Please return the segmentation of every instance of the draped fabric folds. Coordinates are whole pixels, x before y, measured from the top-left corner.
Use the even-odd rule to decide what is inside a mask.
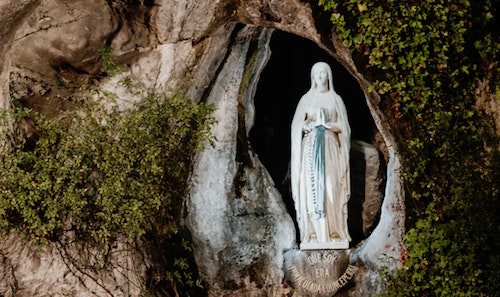
[[[350,173],[349,169],[350,131],[345,106],[340,96],[334,91],[332,75],[330,67],[325,63],[320,62],[314,65],[311,71],[311,89],[303,96],[299,102],[292,122],[291,137],[291,164],[292,194],[296,209],[301,243],[311,242],[350,241],[347,225],[347,205],[350,195]],[[328,73],[328,91],[324,92],[318,91],[313,75],[319,69],[325,69]],[[318,124],[318,116],[325,120],[323,124]]]
[[[325,133],[325,126],[319,125],[314,128],[315,134],[313,147],[312,154],[312,159],[310,163],[306,165],[312,167],[312,173],[308,180],[311,184],[312,188],[313,209],[312,215],[313,219],[319,219],[325,217],[325,208],[324,210],[325,202]]]

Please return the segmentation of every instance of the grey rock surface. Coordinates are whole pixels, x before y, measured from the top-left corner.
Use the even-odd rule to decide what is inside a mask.
[[[249,149],[245,125],[245,112],[240,111],[245,103],[242,85],[256,84],[257,75],[246,77],[250,73],[255,73],[255,68],[261,68],[260,64],[267,58],[267,44],[270,34],[270,30],[249,26],[239,31],[230,47],[230,51],[206,102],[215,104],[218,108],[214,115],[217,121],[212,130],[217,140],[214,147],[208,147],[199,154],[194,170],[189,205],[188,224],[198,247],[194,252],[203,273],[207,275],[211,285],[210,294],[214,296],[231,296],[237,290],[241,294],[265,294],[269,296],[275,295],[276,285],[281,283],[283,278],[283,252],[293,247],[295,233],[292,221],[285,208],[268,172]],[[252,42],[261,44],[252,50],[265,52],[251,64],[247,64],[246,58]]]
[[[354,203],[355,197],[361,197],[361,208],[362,232],[366,238],[376,225],[380,216],[380,207],[384,197],[385,177],[385,163],[382,158],[380,152],[371,144],[358,140],[351,141],[351,164],[352,172],[352,190],[350,203]]]
[[[0,270],[0,295],[25,297],[38,296],[140,296],[146,268],[145,259],[138,253],[132,253],[130,246],[134,246],[134,242],[124,241],[120,242],[110,254],[110,264],[107,269],[99,270],[88,267],[88,259],[92,258],[97,254],[94,250],[85,248],[76,244],[63,245],[59,243],[52,243],[40,249],[26,242],[18,236],[11,234],[7,240],[3,238],[0,242],[0,259],[2,266]]]

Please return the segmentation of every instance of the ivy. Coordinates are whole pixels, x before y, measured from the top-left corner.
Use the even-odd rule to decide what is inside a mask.
[[[500,265],[496,251],[500,244],[499,220],[496,214],[499,208],[499,177],[500,168],[498,148],[499,142],[487,117],[476,109],[474,99],[480,82],[487,82],[492,93],[497,91],[500,71],[498,65],[500,49],[497,15],[498,4],[493,1],[455,1],[435,0],[427,2],[420,1],[320,0],[319,4],[332,13],[331,20],[338,35],[346,46],[351,49],[355,60],[367,64],[365,74],[373,83],[369,91],[377,92],[381,97],[392,126],[397,133],[409,203],[410,227],[405,237],[408,253],[403,258],[404,269],[394,276],[387,276],[388,294],[396,296],[443,296],[496,294],[499,288],[496,273]]]
[[[99,52],[102,63],[101,69],[102,73],[108,76],[114,76],[123,73],[124,70],[122,66],[118,65],[116,65],[113,55],[113,50],[111,46],[108,45],[102,46],[99,51]]]
[[[5,114],[4,118],[14,118],[19,121],[32,119],[36,128],[35,136],[22,138],[10,149],[0,153],[0,227],[4,233],[15,232],[22,234],[28,239],[42,245],[50,241],[60,241],[63,235],[70,233],[74,234],[74,241],[84,245],[111,246],[120,237],[133,238],[142,236],[159,256],[151,274],[152,287],[160,285],[176,291],[201,285],[191,253],[184,231],[180,223],[180,210],[187,189],[193,154],[202,148],[206,140],[211,140],[210,127],[213,121],[209,116],[214,107],[194,103],[181,92],[173,92],[168,95],[150,94],[128,112],[120,111],[117,106],[107,107],[94,103],[84,103],[78,111],[64,113],[61,117],[51,119],[22,108],[15,109],[14,116]]]

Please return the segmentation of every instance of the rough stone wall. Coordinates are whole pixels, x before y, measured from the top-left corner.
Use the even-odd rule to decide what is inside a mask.
[[[109,265],[103,270],[88,268],[88,260],[99,254],[92,250],[75,244],[55,243],[45,246],[42,250],[26,242],[15,234],[11,234],[7,240],[3,239],[0,242],[0,296],[10,297],[55,296],[139,296],[143,287],[147,259],[144,259],[140,253],[134,252],[135,243],[127,240],[118,243],[110,253]]]
[[[496,93],[491,91],[487,81],[480,81],[478,89],[476,95],[476,108],[483,110],[488,117],[489,117],[492,128],[496,135],[500,137],[500,93]]]
[[[186,206],[186,221],[193,235],[195,256],[200,269],[209,279],[211,296],[279,296],[291,290],[285,287],[284,253],[295,248],[295,231],[293,224],[269,175],[249,146],[247,136],[254,119],[253,96],[260,72],[269,58],[268,42],[273,29],[279,29],[313,40],[340,61],[358,81],[366,96],[366,100],[388,152],[387,180],[380,221],[371,234],[360,246],[349,251],[350,261],[362,267],[348,295],[367,296],[377,293],[376,271],[382,264],[398,267],[404,222],[403,189],[395,140],[379,106],[377,94],[368,92],[369,83],[356,68],[348,51],[334,38],[320,35],[316,29],[312,5],[298,0],[204,1],[165,0],[151,1],[84,1],[7,1],[0,3],[0,102],[4,108],[9,106],[9,76],[15,80],[20,98],[49,113],[56,108],[71,108],[71,95],[85,85],[94,85],[105,91],[116,93],[122,106],[139,98],[118,82],[123,77],[131,77],[133,90],[165,92],[171,87],[187,87],[192,100],[214,103],[218,108],[214,115],[218,121],[212,130],[218,140],[213,147],[208,146],[198,157],[193,174],[191,193]],[[68,258],[57,245],[49,246],[46,253],[41,254],[15,236],[0,242],[0,279],[0,296],[138,296],[149,260],[130,253],[116,254],[115,262],[121,270],[96,273],[78,270],[79,266],[65,262]],[[124,73],[115,77],[102,76],[99,51],[104,44],[112,45],[117,63],[125,66]],[[133,276],[134,284],[128,279],[116,277],[116,272]],[[79,248],[75,246],[67,251],[73,256]],[[381,255],[387,255],[391,261],[381,260]]]
[[[0,10],[3,14],[0,18],[0,108],[10,108],[9,83],[9,72],[11,57],[11,48],[13,41],[13,37],[17,29],[24,19],[34,8],[39,2],[35,0],[9,1],[5,0],[0,3]],[[2,147],[9,141],[8,139],[13,133],[13,126],[7,121],[0,129],[0,147]]]
[[[249,148],[245,123],[245,99],[247,86],[256,85],[258,74],[251,76],[267,59],[270,30],[247,25],[237,32],[229,48],[229,53],[206,101],[217,106],[215,114],[216,122],[212,130],[217,140],[214,147],[208,147],[199,155],[194,172],[193,183],[188,208],[188,222],[196,244],[200,247],[194,252],[198,262],[212,284],[211,295],[216,296],[250,295],[279,296],[278,291],[283,280],[283,254],[285,250],[293,248],[295,231],[290,217],[287,213],[269,174]],[[247,57],[253,57],[253,62],[248,64]]]

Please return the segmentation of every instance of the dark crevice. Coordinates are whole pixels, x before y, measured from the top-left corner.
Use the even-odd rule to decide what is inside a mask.
[[[246,108],[244,102],[244,97],[247,89],[251,81],[252,74],[255,70],[256,60],[259,52],[258,41],[254,39],[250,43],[247,52],[244,72],[242,76],[238,93],[238,123],[237,134],[236,157],[237,172],[234,179],[235,197],[240,198],[242,195],[241,188],[245,186],[246,182],[246,178],[245,169],[254,167],[252,160],[250,157],[250,145],[246,130]]]
[[[64,72],[68,72],[75,73],[81,75],[89,75],[91,74],[87,71],[86,70],[75,67],[70,63],[65,61],[62,61],[56,65],[52,65],[52,68],[56,70],[59,73]]]
[[[321,43],[333,52],[336,52],[332,42],[332,33],[333,25],[330,19],[331,17],[331,12],[327,12],[323,7],[319,6],[318,1],[308,1],[311,7],[313,17],[316,28],[321,38]]]

